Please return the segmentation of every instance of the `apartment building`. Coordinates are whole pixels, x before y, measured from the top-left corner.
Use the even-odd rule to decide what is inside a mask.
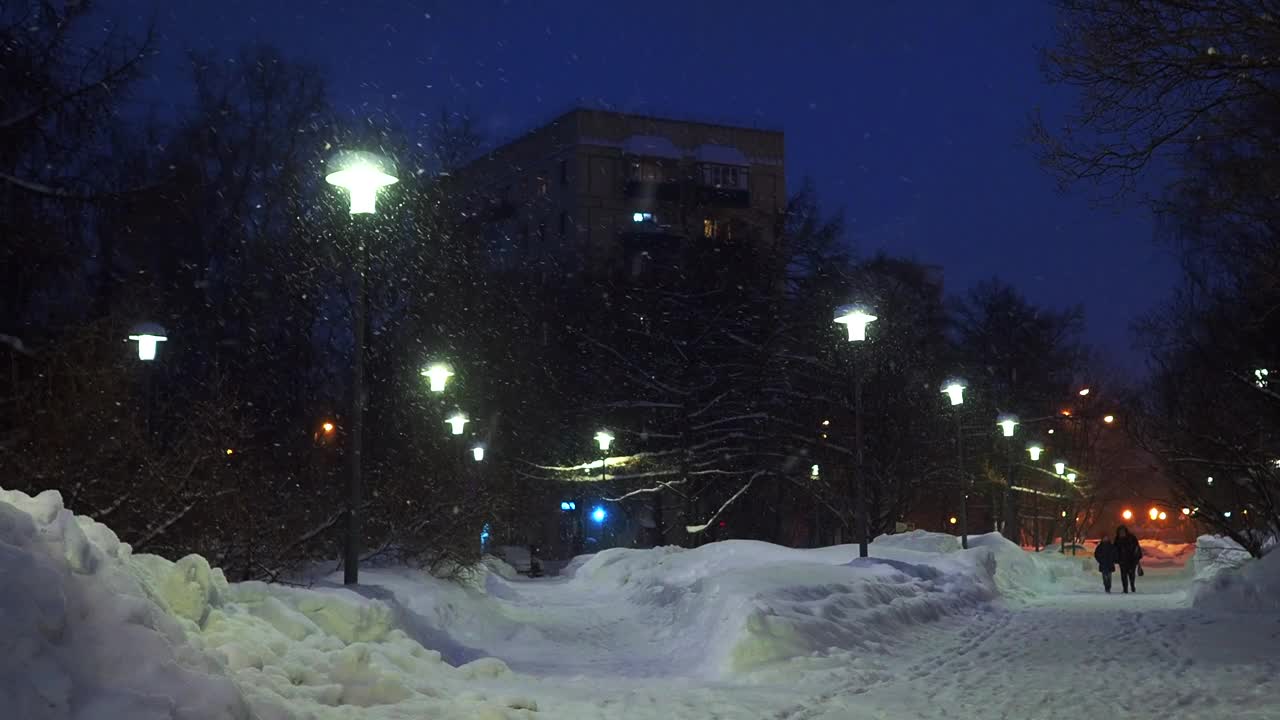
[[[474,225],[497,262],[515,266],[539,263],[570,273],[621,273],[637,276],[650,264],[677,261],[686,242],[721,243],[755,252],[773,244],[786,200],[783,134],[776,131],[659,118],[599,110],[575,109],[549,123],[491,151],[459,171],[455,181],[469,199]]]

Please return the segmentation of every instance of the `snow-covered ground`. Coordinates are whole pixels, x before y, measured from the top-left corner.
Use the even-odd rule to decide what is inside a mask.
[[[133,554],[106,527],[67,512],[54,492],[36,498],[0,491],[0,693],[0,716],[20,718],[157,719],[644,718],[1280,718],[1280,608],[1275,607],[1280,554],[1249,563],[1212,538],[1195,549],[1149,544],[1151,565],[1136,595],[1103,595],[1090,557],[1026,552],[995,536],[976,536],[966,552],[949,536],[919,532],[878,539],[868,560],[857,560],[855,546],[799,550],[735,540],[693,549],[613,550],[576,560],[561,578],[522,579],[493,562],[468,585],[452,585],[403,568],[368,570],[356,591],[322,577],[310,589],[230,583],[195,555],[176,562]]]

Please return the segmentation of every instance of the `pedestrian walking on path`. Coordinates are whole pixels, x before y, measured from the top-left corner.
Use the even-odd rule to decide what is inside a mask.
[[[1123,593],[1136,592],[1136,572],[1142,556],[1142,551],[1137,537],[1128,531],[1127,526],[1121,525],[1117,529],[1114,543],[1116,552],[1116,561],[1120,569],[1123,589]]]
[[[1112,576],[1115,570],[1118,555],[1116,546],[1108,536],[1103,536],[1095,550],[1094,557],[1098,564],[1099,570],[1102,575],[1105,593],[1110,593],[1112,586]]]

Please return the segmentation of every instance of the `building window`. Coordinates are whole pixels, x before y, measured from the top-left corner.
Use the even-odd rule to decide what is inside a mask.
[[[569,181],[568,176],[568,160],[561,160],[559,164],[559,180],[561,186],[567,186]]]
[[[657,222],[653,214],[649,212],[637,211],[633,213],[632,218],[633,223],[644,223],[648,222],[650,223]]]
[[[630,172],[630,180],[644,182],[663,182],[663,174],[661,165],[657,162],[652,160],[646,160],[636,159],[631,161]]]
[[[717,224],[715,220],[706,217],[703,224],[703,234],[704,238],[712,238],[716,236]]]
[[[748,189],[748,169],[743,167],[709,164],[703,164],[702,169],[702,180],[704,185],[721,188],[744,190]]]
[[[547,176],[543,174],[539,174],[536,178],[535,183],[536,194],[539,196],[544,196],[548,195],[549,189],[549,182]]]

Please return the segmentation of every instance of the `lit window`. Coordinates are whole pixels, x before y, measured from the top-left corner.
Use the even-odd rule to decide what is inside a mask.
[[[703,228],[704,238],[710,238],[714,237],[715,231],[715,223],[712,219],[704,219],[704,223]]]
[[[655,219],[652,213],[646,212],[640,212],[638,211],[633,213],[632,219],[634,223],[655,222]]]

